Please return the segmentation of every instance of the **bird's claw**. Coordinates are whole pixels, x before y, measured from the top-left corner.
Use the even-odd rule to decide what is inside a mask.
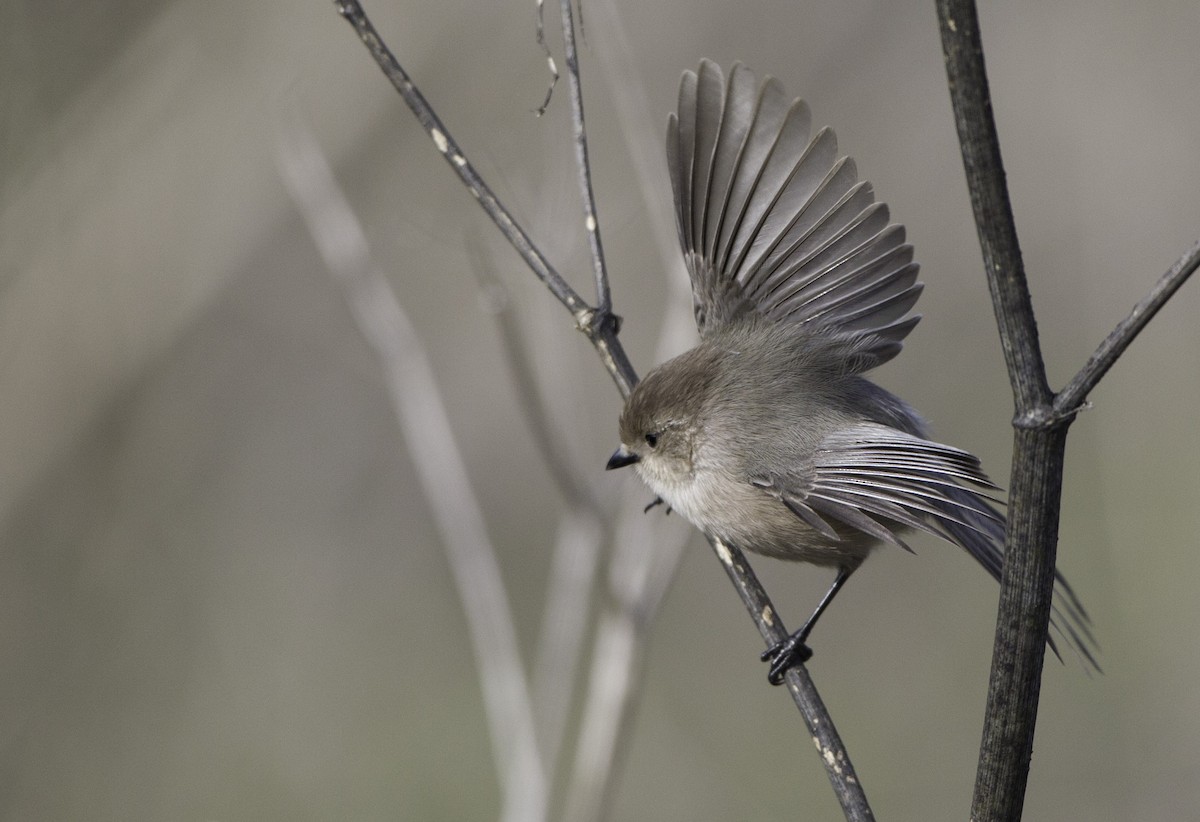
[[[783,683],[786,672],[791,668],[804,663],[812,657],[813,653],[800,637],[793,634],[786,639],[772,646],[761,654],[760,659],[765,662],[772,662],[767,676],[770,684],[778,686]]]

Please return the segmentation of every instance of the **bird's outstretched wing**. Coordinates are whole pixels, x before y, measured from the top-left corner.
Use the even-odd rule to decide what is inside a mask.
[[[838,155],[834,132],[824,128],[810,138],[811,115],[803,100],[789,100],[773,77],[758,86],[753,72],[736,63],[726,79],[716,64],[704,60],[697,71],[683,74],[677,113],[669,117],[666,155],[674,193],[679,236],[692,283],[696,321],[704,335],[752,311],[774,321],[809,324],[814,330],[863,342],[872,366],[896,356],[903,340],[921,318],[908,315],[922,289],[903,226],[890,223],[886,205],[875,202],[870,184],[857,181],[854,161]]]
[[[750,481],[777,497],[785,506],[815,530],[835,540],[840,537],[832,522],[853,528],[876,538],[911,551],[897,531],[912,529],[931,533],[966,549],[998,582],[1001,577],[1006,518],[988,503],[999,501],[987,495],[987,490],[998,490],[982,471],[978,459],[970,453],[877,424],[865,423],[837,431],[823,440],[809,464],[790,476],[752,476]],[[1087,664],[1099,671],[1094,652],[1095,642],[1087,613],[1061,574],[1056,571],[1055,596],[1050,622],[1063,642],[1076,650]]]

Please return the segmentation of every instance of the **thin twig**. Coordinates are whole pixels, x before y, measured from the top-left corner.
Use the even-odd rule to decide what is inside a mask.
[[[357,0],[333,0],[338,12],[350,23],[384,74],[400,94],[416,118],[432,139],[435,146],[496,225],[533,271],[568,310],[577,317],[590,308],[542,255],[528,235],[496,197],[466,157],[419,90],[380,37]]]
[[[533,695],[537,709],[536,719],[549,782],[553,783],[565,758],[561,756],[583,651],[586,647],[593,613],[592,604],[599,562],[607,533],[605,523],[578,509],[570,509],[560,515],[546,589],[546,596],[533,664]]]
[[[686,329],[685,333],[663,333],[656,353],[657,361],[663,361],[695,344],[696,332],[691,291],[681,253],[673,213],[670,183],[663,158],[662,146],[666,115],[650,103],[644,84],[636,71],[637,62],[624,19],[611,1],[591,4],[588,18],[606,47],[595,51],[595,61],[604,82],[610,90],[613,107],[634,172],[632,178],[638,189],[656,247],[658,264],[666,276],[668,291],[666,299],[669,307],[663,322]]]
[[[578,179],[584,211],[585,223],[592,258],[597,297],[596,304],[598,312],[609,313],[612,306],[610,288],[605,264],[592,184],[582,96],[581,81],[575,37],[571,0],[560,0],[565,58],[572,110],[573,139],[575,150]]]
[[[1105,374],[1157,312],[1200,265],[1200,241],[1198,241],[1164,273],[1148,294],[1136,304],[1128,316],[1119,323],[1100,345],[1083,367],[1055,397],[1054,406],[1057,414],[1073,415]]]
[[[416,334],[385,278],[373,266],[362,229],[337,185],[314,136],[296,126],[281,135],[278,157],[282,175],[336,283],[342,288],[363,335],[378,355],[405,440],[440,532],[467,620],[491,734],[494,758],[500,777],[505,803],[503,819],[513,822],[545,819],[549,786],[537,746],[532,701],[520,657],[511,611],[496,556],[453,433],[431,367]]]
[[[551,77],[543,102],[536,110],[537,116],[542,117],[547,110],[560,77],[556,62],[545,39],[544,14],[544,0],[536,0],[536,40],[543,50]]]
[[[843,743],[805,666],[798,665],[786,671],[785,682],[806,723],[826,768],[829,779],[847,820],[862,822],[875,819]],[[768,646],[772,647],[787,638],[789,634],[741,551],[734,546],[715,539],[709,541]]]

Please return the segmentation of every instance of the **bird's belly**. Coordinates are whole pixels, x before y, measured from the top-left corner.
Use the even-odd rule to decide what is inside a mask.
[[[869,552],[876,541],[853,529],[839,529],[840,539],[834,540],[812,529],[771,494],[749,483],[711,472],[697,471],[689,482],[667,484],[645,479],[657,494],[675,511],[707,534],[731,543],[744,550],[792,561],[804,561],[827,566],[857,565]]]

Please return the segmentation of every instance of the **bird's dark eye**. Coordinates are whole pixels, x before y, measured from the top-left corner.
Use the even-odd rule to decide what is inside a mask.
[[[653,432],[645,434],[645,441],[652,449],[656,447],[658,443],[658,434]]]

